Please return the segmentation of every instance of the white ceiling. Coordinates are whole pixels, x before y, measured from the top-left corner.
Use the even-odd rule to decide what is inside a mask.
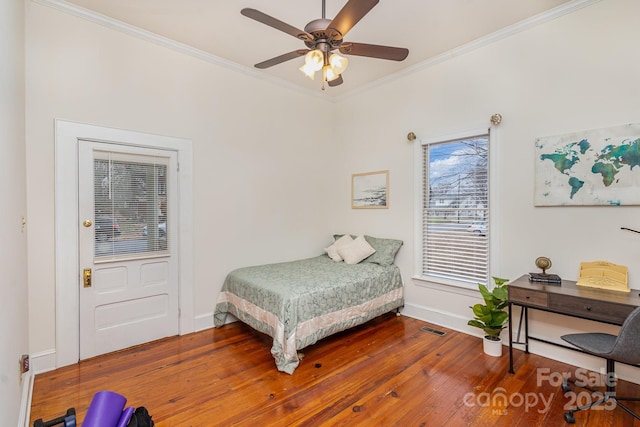
[[[297,58],[263,70],[253,69],[254,64],[291,51],[305,48],[303,42],[290,35],[241,15],[241,8],[251,7],[300,29],[310,21],[322,17],[322,0],[226,0],[67,0],[67,2],[165,37],[226,60],[313,91],[321,91],[321,80],[311,81],[298,70],[304,58]],[[382,0],[346,35],[347,41],[409,48],[409,57],[402,62],[351,56],[349,66],[343,76],[344,82],[341,86],[325,89],[328,96],[337,96],[426,61],[450,50],[562,5],[563,11],[570,3],[585,3],[585,0]],[[346,0],[326,0],[326,17],[331,20],[345,4]]]

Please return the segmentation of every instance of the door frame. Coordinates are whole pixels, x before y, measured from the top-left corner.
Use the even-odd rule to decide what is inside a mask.
[[[179,233],[176,244],[179,268],[179,288],[178,295],[179,311],[178,318],[180,335],[194,332],[193,261],[193,218],[192,141],[187,139],[125,130],[56,119],[55,124],[55,254],[56,338],[56,368],[78,363],[80,350],[79,317],[79,304],[80,268],[79,264],[78,163],[77,147],[80,140],[86,139],[149,148],[172,150],[177,152],[179,169],[178,184],[178,227]]]

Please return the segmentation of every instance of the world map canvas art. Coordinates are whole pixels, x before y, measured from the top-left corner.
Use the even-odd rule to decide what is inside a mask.
[[[537,138],[535,142],[536,167],[535,186],[535,198],[534,202],[536,206],[583,205],[640,205],[640,123],[575,133]]]

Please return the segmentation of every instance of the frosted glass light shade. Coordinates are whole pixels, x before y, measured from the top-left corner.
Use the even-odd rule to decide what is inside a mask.
[[[322,68],[323,74],[323,80],[327,82],[333,81],[339,77],[339,74],[335,73],[331,67],[332,66],[328,65]]]
[[[346,69],[348,65],[348,59],[339,55],[334,53],[329,58],[329,64],[333,72],[337,75],[342,74]]]
[[[305,55],[305,65],[317,71],[321,69],[324,63],[324,55],[322,51],[318,49],[310,51]]]
[[[322,51],[318,49],[309,51],[305,55],[305,62],[303,66],[299,68],[304,74],[312,80],[314,80],[315,76],[315,72],[323,68],[324,61],[324,55]]]
[[[315,76],[316,70],[310,67],[306,64],[303,65],[303,66],[298,69],[301,71],[308,77],[312,80],[314,80]]]

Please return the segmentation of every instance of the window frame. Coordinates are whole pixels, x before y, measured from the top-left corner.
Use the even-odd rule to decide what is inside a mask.
[[[492,271],[497,271],[498,267],[497,253],[499,244],[497,237],[499,233],[499,220],[498,215],[500,211],[498,207],[496,165],[497,167],[497,130],[493,126],[470,125],[448,133],[435,134],[416,140],[414,146],[414,180],[415,184],[414,203],[414,274],[412,278],[417,285],[441,290],[445,290],[470,295],[469,291],[477,292],[477,284],[435,276],[427,276],[422,273],[424,269],[423,248],[424,244],[423,215],[424,182],[423,178],[424,164],[423,147],[426,145],[466,139],[483,135],[488,135],[488,169],[489,175],[488,179],[489,191],[488,197],[489,211],[488,231],[487,235],[488,243],[488,276],[495,275]]]

